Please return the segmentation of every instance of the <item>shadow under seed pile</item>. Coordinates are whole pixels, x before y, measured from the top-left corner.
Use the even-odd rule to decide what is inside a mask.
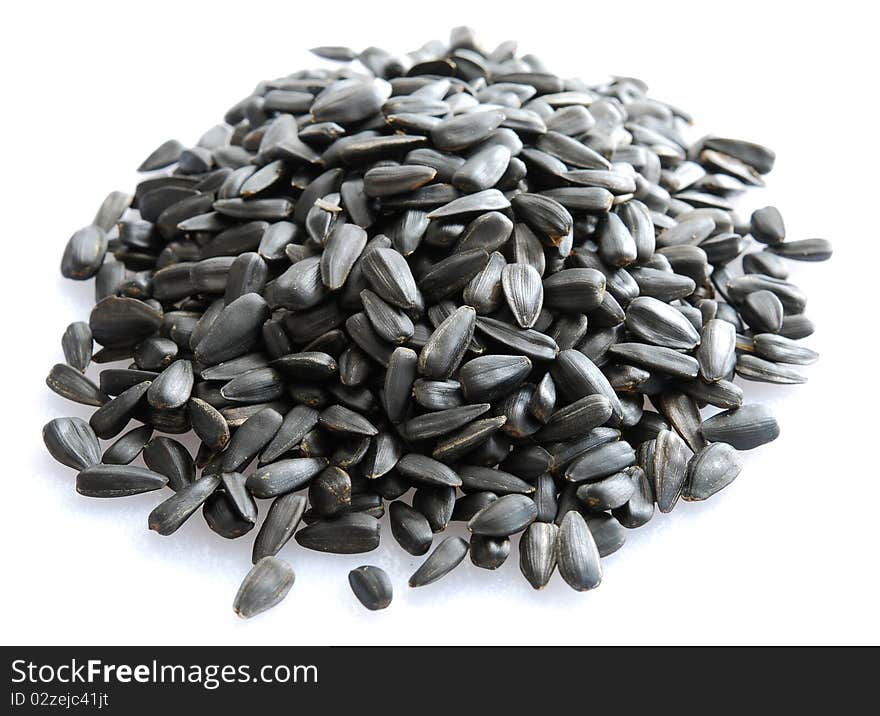
[[[151,529],[168,536],[199,509],[210,528],[230,540],[251,532],[262,508],[268,512],[254,541],[253,566],[235,600],[235,612],[249,617],[281,601],[295,582],[292,568],[275,556],[292,537],[304,548],[335,553],[368,553],[380,545],[379,521],[389,501],[392,536],[410,555],[429,555],[408,582],[414,588],[439,580],[465,558],[489,570],[505,562],[518,533],[520,569],[533,588],[543,588],[556,569],[571,588],[588,591],[601,583],[601,558],[622,547],[626,533],[684,500],[705,500],[737,478],[743,451],[776,439],[780,428],[765,406],[745,403],[735,379],[797,384],[817,354],[796,342],[812,333],[804,294],[788,280],[787,259],[819,261],[832,254],[825,239],[787,240],[782,216],[771,206],[742,221],[733,214],[733,199],[773,169],[774,153],[754,143],[712,136],[688,143],[686,113],[647,96],[643,82],[623,77],[595,87],[552,75],[532,56],[517,57],[514,42],[484,52],[468,28],[456,28],[448,45],[433,42],[399,59],[377,49],[317,48],[316,54],[342,64],[262,82],[192,147],[165,141],[139,168],[148,173],[132,194],[112,192],[91,225],[74,234],[63,253],[62,274],[77,281],[95,277],[96,303],[88,322],[72,323],[61,340],[66,362],[51,369],[47,385],[68,399],[98,408],[89,422],[59,417],[44,428],[45,443],[56,460],[78,471],[75,485],[83,496],[113,497],[169,488],[147,520]],[[348,575],[354,593],[369,610],[389,605],[393,587],[383,570],[366,564]],[[452,521],[466,521],[472,538],[433,539]],[[195,458],[171,436],[193,430],[202,442]],[[90,362],[130,364],[102,371],[97,386],[83,374]],[[98,440],[117,440],[102,452]],[[146,468],[130,465],[141,454]]]

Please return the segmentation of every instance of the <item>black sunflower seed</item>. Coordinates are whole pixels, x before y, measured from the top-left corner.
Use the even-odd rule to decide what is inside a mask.
[[[175,532],[214,492],[220,484],[221,480],[220,475],[206,475],[198,480],[182,487],[153,510],[148,517],[148,525],[150,529],[166,536]]]
[[[384,609],[388,607],[392,601],[393,593],[391,582],[384,570],[374,566],[360,566],[349,573],[348,580],[353,592],[363,606],[372,611]]]
[[[300,546],[317,551],[341,554],[354,554],[372,551],[379,546],[379,521],[365,513],[349,512],[332,519],[313,522],[297,532],[294,537]]]
[[[450,537],[443,540],[409,579],[409,586],[414,588],[428,585],[439,580],[455,568],[464,558],[468,553],[470,543],[459,537]]]
[[[294,584],[295,576],[293,569],[285,562],[273,556],[266,556],[259,560],[248,573],[241,584],[233,602],[233,609],[241,618],[250,618],[275,606],[285,598]]]
[[[579,512],[572,510],[566,513],[559,527],[557,538],[557,564],[560,574],[568,585],[578,591],[585,591],[597,587],[601,581],[602,575],[599,552],[594,538],[586,522]]]
[[[280,496],[274,499],[269,509],[265,520],[258,533],[254,543],[252,561],[254,565],[264,557],[276,555],[294,534],[306,509],[308,499],[304,496],[290,493]]]
[[[60,463],[77,470],[82,470],[96,465],[101,462],[100,446],[93,430],[85,421],[79,418],[56,418],[45,425],[42,432],[45,445],[52,456]]]
[[[129,496],[160,489],[166,485],[168,481],[166,477],[145,468],[125,465],[109,465],[97,464],[85,468],[76,476],[76,491],[84,496],[107,498]]]

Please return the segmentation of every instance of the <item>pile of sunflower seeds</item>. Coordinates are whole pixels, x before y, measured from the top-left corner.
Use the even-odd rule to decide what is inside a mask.
[[[70,324],[61,341],[66,362],[51,369],[47,385],[68,399],[98,408],[89,421],[59,417],[44,428],[44,441],[56,460],[77,470],[76,489],[85,496],[115,497],[168,488],[171,494],[149,514],[149,528],[169,536],[199,509],[211,530],[230,540],[249,534],[268,505],[253,547],[253,565],[234,602],[245,618],[277,604],[293,586],[294,570],[276,556],[292,536],[302,548],[348,554],[375,550],[387,501],[392,536],[411,555],[429,555],[408,582],[414,588],[437,581],[469,555],[474,565],[494,570],[506,560],[518,533],[521,572],[539,590],[556,570],[573,589],[589,590],[601,583],[601,559],[623,546],[626,532],[685,501],[705,500],[737,478],[743,451],[776,439],[778,423],[764,405],[747,404],[734,378],[783,384],[800,383],[817,354],[797,341],[813,333],[804,294],[788,280],[787,259],[820,262],[832,254],[825,239],[787,240],[782,215],[771,206],[737,219],[732,201],[773,169],[774,152],[750,142],[714,136],[688,142],[689,115],[651,97],[640,80],[618,77],[598,87],[558,77],[508,41],[486,52],[469,28],[455,28],[447,45],[435,41],[399,59],[379,49],[317,48],[314,53],[337,64],[261,83],[191,148],[168,140],[144,160],[135,193],[112,192],[91,224],[72,235],[62,258],[62,275],[79,281],[95,277],[96,304],[88,321]],[[364,565],[348,575],[353,591],[368,609],[382,609],[391,602],[391,582],[379,567]],[[433,539],[453,521],[466,522],[471,538]],[[202,441],[195,457],[173,435],[191,431]],[[83,374],[91,363],[118,363],[94,382]]]

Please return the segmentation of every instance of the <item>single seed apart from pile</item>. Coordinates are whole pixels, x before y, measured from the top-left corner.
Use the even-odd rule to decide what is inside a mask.
[[[595,86],[556,76],[510,42],[488,51],[469,28],[454,28],[447,46],[438,41],[400,58],[378,48],[319,47],[312,51],[330,65],[261,82],[193,145],[165,140],[139,166],[147,174],[132,192],[110,191],[89,225],[75,232],[61,251],[61,273],[74,281],[95,277],[95,305],[86,320],[69,323],[60,339],[64,360],[49,371],[47,386],[66,400],[95,408],[89,421],[59,417],[43,427],[43,440],[54,459],[76,471],[76,490],[95,497],[127,496],[169,487],[147,519],[150,529],[169,535],[197,512],[222,538],[237,539],[254,529],[263,498],[273,500],[253,543],[253,567],[236,599],[236,611],[248,617],[279,602],[293,583],[293,571],[275,557],[293,537],[301,548],[344,555],[372,551],[380,544],[379,518],[389,511],[392,538],[410,555],[425,556],[451,521],[466,522],[473,539],[441,538],[409,583],[417,587],[440,579],[469,555],[474,566],[496,570],[518,541],[521,574],[539,590],[556,570],[577,591],[592,589],[601,582],[601,559],[623,546],[626,532],[689,502],[707,499],[731,483],[742,470],[741,452],[775,440],[780,427],[765,406],[748,401],[748,380],[780,385],[802,383],[819,354],[799,342],[814,332],[804,292],[791,280],[791,261],[818,262],[833,256],[828,240],[788,235],[781,212],[771,205],[741,216],[732,209],[738,194],[763,184],[776,159],[772,150],[749,141],[711,135],[696,139],[687,114],[649,96],[644,82],[620,76]],[[352,590],[368,610],[387,607],[393,589],[383,570],[365,565],[349,573]],[[118,363],[92,379],[92,364]]]

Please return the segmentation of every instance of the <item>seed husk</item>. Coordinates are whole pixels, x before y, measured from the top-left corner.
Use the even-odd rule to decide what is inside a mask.
[[[191,362],[187,360],[177,360],[169,366],[152,381],[147,391],[147,399],[150,405],[157,409],[171,409],[181,407],[189,400],[194,382],[193,370]]]
[[[214,492],[220,484],[221,480],[220,476],[209,474],[180,488],[171,496],[157,506],[150,514],[148,518],[148,525],[150,529],[164,536],[172,534],[178,530],[182,525]]]
[[[758,334],[753,337],[753,342],[755,353],[764,359],[778,363],[784,363],[800,365],[809,365],[818,360],[818,355],[815,351],[800,345],[795,341],[781,335],[767,334]]]
[[[295,534],[296,541],[303,547],[318,551],[339,554],[354,554],[368,552],[377,548],[379,544],[379,522],[367,513],[349,512],[328,520],[321,520],[308,525]]]
[[[86,280],[94,276],[100,269],[107,251],[108,239],[105,230],[97,226],[91,225],[76,232],[68,241],[61,261],[61,272],[64,277],[76,280]]]
[[[410,453],[405,455],[397,462],[396,469],[403,476],[414,482],[433,486],[450,487],[457,487],[462,484],[462,480],[451,468],[436,460],[417,453]]]
[[[91,427],[82,419],[75,417],[69,418],[57,418],[50,421],[42,428],[43,440],[50,454],[60,463],[77,470],[82,470],[101,463],[101,457],[99,443]]]
[[[494,570],[501,566],[506,560],[509,555],[511,546],[508,537],[489,537],[481,535],[473,535],[470,541],[469,549],[471,561],[475,566],[485,569]]]
[[[66,364],[55,364],[46,379],[47,386],[60,396],[81,404],[100,407],[106,404],[111,399],[104,392],[89,379],[76,369]]]
[[[699,501],[707,499],[731,483],[739,474],[743,465],[742,459],[736,449],[727,443],[717,442],[707,446],[693,456],[688,465],[687,481],[682,492],[682,498],[688,501]]]
[[[666,513],[671,512],[678,500],[687,475],[687,465],[692,454],[683,440],[676,433],[669,430],[662,430],[657,436],[652,454],[652,460],[650,473],[654,482],[654,492],[657,504],[661,512]]]
[[[647,523],[652,518],[654,511],[654,505],[653,488],[647,476],[641,467],[633,466],[622,471],[634,482],[635,490],[627,503],[618,508],[612,510],[612,515],[625,527],[629,529],[637,528]]]
[[[69,325],[62,336],[62,347],[66,363],[83,373],[91,362],[93,347],[92,334],[87,322],[74,322]]]
[[[207,447],[216,450],[222,450],[228,444],[230,437],[230,431],[228,423],[220,411],[201,399],[193,397],[188,401],[189,414],[192,427],[194,431]]]
[[[364,273],[370,283],[371,288],[380,296],[390,303],[404,309],[414,309],[418,302],[418,290],[409,267],[402,255],[392,248],[376,248],[368,252],[364,257],[363,266]]]
[[[497,537],[505,537],[521,531],[537,518],[537,507],[532,499],[524,495],[516,494],[509,494],[501,497],[491,503],[473,517],[468,523],[468,529],[475,534]]]
[[[160,489],[166,485],[168,481],[166,477],[145,468],[126,465],[111,465],[98,464],[87,467],[78,473],[76,480],[76,491],[84,496],[105,498],[124,497]]]
[[[503,291],[509,307],[518,325],[522,328],[532,328],[537,320],[543,305],[543,288],[540,274],[533,266],[519,263],[505,265],[501,273]]]
[[[268,317],[268,308],[264,299],[257,294],[249,293],[240,297],[225,307],[195,349],[196,359],[203,365],[212,366],[246,354],[255,346],[261,333],[262,324]]]
[[[597,482],[584,484],[579,486],[576,493],[579,500],[591,511],[603,511],[621,507],[627,503],[635,492],[636,486],[631,477],[625,472],[619,472]]]
[[[675,308],[655,298],[649,297],[640,297],[632,300],[626,310],[626,326],[630,332],[650,343],[668,348],[690,350],[700,343],[700,335],[696,328]]]
[[[309,483],[309,501],[314,512],[324,517],[330,517],[351,506],[352,498],[352,484],[350,476],[341,468],[334,466],[328,466]]]
[[[283,421],[282,416],[275,410],[271,408],[263,408],[244,421],[233,434],[224,453],[223,464],[223,470],[227,472],[238,472],[244,469],[253,459],[272,439],[278,431]]]
[[[559,349],[554,340],[545,334],[533,329],[522,329],[500,320],[487,317],[479,317],[476,321],[476,330],[495,341],[529,359],[540,361],[551,361],[555,359]]]
[[[195,465],[189,451],[180,443],[174,439],[163,436],[156,436],[145,445],[142,454],[144,462],[148,468],[168,478],[168,486],[173,490],[178,491],[195,481]]]
[[[353,592],[362,605],[369,610],[374,611],[387,608],[392,601],[393,593],[391,581],[385,571],[378,567],[372,566],[361,566],[349,572],[348,579]]]
[[[418,366],[420,374],[429,378],[440,379],[448,377],[457,369],[473,336],[476,319],[476,312],[470,306],[462,306],[445,319],[435,330],[419,355]]]
[[[153,434],[153,426],[145,425],[133,429],[116,440],[104,453],[100,461],[105,464],[113,464],[122,465],[131,463],[141,452]]]
[[[295,575],[291,566],[285,562],[273,556],[266,556],[257,562],[245,577],[235,597],[233,604],[233,609],[237,615],[245,619],[250,618],[275,606],[287,596],[295,581]]]
[[[469,405],[432,412],[408,420],[405,426],[405,432],[408,440],[423,440],[435,437],[457,430],[486,412],[491,408],[491,404],[487,403]]]
[[[248,476],[247,483],[247,488],[256,498],[271,498],[297,490],[305,486],[310,480],[327,466],[328,462],[325,457],[304,457],[279,460],[260,467]]]
[[[600,557],[604,558],[617,551],[623,546],[626,540],[625,530],[614,516],[603,513],[587,515],[585,519],[596,544]]]
[[[433,538],[432,529],[426,517],[411,507],[400,501],[393,501],[389,507],[389,511],[392,534],[400,546],[408,553],[417,556],[425,554],[430,548]]]
[[[540,522],[533,522],[528,528],[520,541],[519,547],[520,557],[520,569],[523,575],[535,590],[539,590],[546,586],[556,568],[557,560],[557,546],[558,528],[554,523]]]
[[[131,419],[152,383],[145,381],[126,390],[118,396],[101,406],[92,416],[89,422],[98,437],[102,439],[109,439],[114,437],[122,431]]]
[[[655,370],[674,377],[693,378],[697,376],[699,368],[697,360],[687,355],[665,347],[632,343],[618,343],[610,348],[609,352],[621,359],[631,361],[650,370]]]
[[[711,442],[726,442],[738,450],[749,450],[772,441],[779,435],[778,423],[766,406],[758,404],[748,404],[736,409],[724,411],[705,420],[702,426],[703,435]]]
[[[164,142],[157,147],[140,165],[137,170],[139,172],[145,172],[152,171],[166,167],[178,161],[182,152],[185,148],[179,141],[172,139]]]
[[[780,384],[801,384],[807,382],[807,377],[798,368],[760,358],[756,356],[747,354],[738,354],[736,362],[736,373],[739,377],[753,381]]]
[[[544,427],[537,433],[536,438],[542,442],[563,440],[583,434],[607,422],[611,417],[613,409],[610,401],[603,394],[593,394],[579,399],[560,409],[551,415]]]
[[[615,473],[635,463],[635,453],[629,443],[620,440],[601,443],[590,448],[582,455],[568,465],[565,471],[565,478],[570,481],[578,483],[599,480]]]
[[[305,496],[291,493],[276,497],[269,508],[266,518],[258,533],[254,543],[252,561],[254,565],[264,557],[276,555],[293,536],[307,507],[308,502]]]
[[[559,527],[557,538],[557,565],[561,576],[568,585],[577,591],[587,591],[598,586],[603,578],[599,552],[591,532],[581,514],[573,509],[565,514]]]
[[[468,553],[470,543],[459,537],[450,537],[443,540],[409,579],[409,586],[413,588],[424,586],[436,582],[458,566]]]

